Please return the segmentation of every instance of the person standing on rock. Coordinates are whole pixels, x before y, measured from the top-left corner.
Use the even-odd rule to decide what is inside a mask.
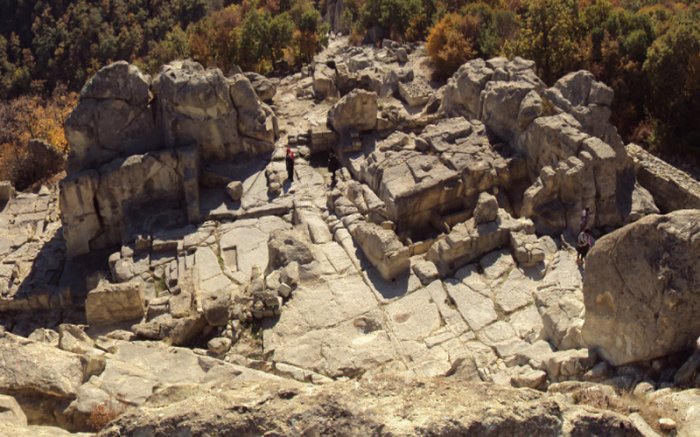
[[[291,148],[287,147],[285,160],[286,168],[288,176],[287,180],[292,181],[293,183],[294,167],[294,163],[295,155]]]
[[[335,188],[337,181],[336,177],[336,173],[340,168],[340,164],[335,154],[332,151],[329,155],[328,166],[328,170],[331,175],[331,189]]]
[[[588,225],[589,216],[590,212],[590,208],[589,207],[585,207],[581,212],[580,231],[587,229]]]
[[[586,256],[593,244],[593,238],[588,228],[584,228],[578,235],[577,242],[577,250],[578,254],[577,259],[577,264],[582,265],[584,261]]]

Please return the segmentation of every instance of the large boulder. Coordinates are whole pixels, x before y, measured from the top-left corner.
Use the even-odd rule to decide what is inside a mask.
[[[270,233],[268,244],[268,254],[269,263],[267,269],[270,272],[286,266],[293,262],[297,262],[300,267],[312,263],[315,259],[314,255],[308,243],[300,233],[294,230],[279,229]]]
[[[356,226],[352,228],[351,233],[357,243],[361,248],[363,252],[385,280],[392,280],[409,271],[410,265],[410,255],[408,247],[404,246],[395,233],[391,230],[387,230],[376,224],[362,221]]]
[[[339,133],[344,133],[352,130],[361,131],[367,131],[375,129],[377,125],[377,93],[360,89],[356,89],[351,92],[339,100],[328,112],[328,122],[335,131]]]
[[[243,74],[237,74],[228,79],[230,87],[230,96],[233,103],[238,112],[238,131],[242,138],[242,147],[248,154],[255,154],[272,151],[278,132],[277,120],[271,109],[265,104],[259,101],[255,90],[250,81]]]
[[[69,173],[85,168],[98,166],[120,156],[126,156],[136,153],[142,153],[160,148],[162,141],[153,116],[152,97],[150,92],[151,78],[143,73],[136,67],[124,61],[120,61],[102,68],[86,83],[81,92],[79,103],[65,122],[65,132],[70,148],[67,167]]]
[[[276,93],[277,87],[275,83],[266,77],[260,74],[253,72],[244,73],[245,77],[249,80],[255,91],[260,100],[267,102],[272,100]]]
[[[120,322],[129,321],[142,318],[145,310],[144,305],[143,285],[139,282],[131,282],[119,284],[110,284],[106,282],[102,282],[98,287],[88,293],[85,303],[85,307],[86,317],[88,324],[98,326],[115,324]]]
[[[493,70],[481,59],[475,59],[462,65],[454,75],[449,79],[446,87],[441,105],[440,110],[448,115],[465,115],[471,118],[478,118],[479,114],[479,102],[480,94],[493,74]]]
[[[79,355],[61,350],[47,344],[32,341],[8,333],[0,335],[0,355],[2,362],[0,369],[0,393],[8,394],[14,397],[20,405],[30,423],[56,424],[55,413],[62,411],[77,394],[78,390],[84,379],[84,368]],[[17,420],[22,421],[21,415]],[[0,410],[4,409],[0,404]]]
[[[696,316],[700,311],[700,264],[700,210],[681,210],[665,215],[651,215],[624,227],[600,239],[587,257],[584,283],[585,321],[582,332],[584,340],[589,347],[598,348],[601,356],[615,365],[651,359],[691,348],[700,333],[700,319]]]
[[[520,133],[519,115],[521,107],[521,103],[528,94],[534,90],[534,86],[524,81],[510,82],[496,81],[492,81],[487,83],[485,88],[481,95],[481,120],[500,138],[510,143],[514,141]]]
[[[154,90],[157,97],[159,123],[162,127],[165,144],[170,147],[198,145],[204,158],[209,159],[218,159],[232,156],[241,151],[241,143],[237,128],[238,114],[231,100],[228,83],[219,69],[204,69],[200,64],[190,61],[175,61],[162,67],[161,71],[154,81]],[[253,90],[253,100],[257,99]]]
[[[313,89],[317,98],[322,100],[331,97],[336,97],[338,94],[336,79],[337,74],[335,70],[327,65],[322,63],[320,63],[315,66],[313,76]]]

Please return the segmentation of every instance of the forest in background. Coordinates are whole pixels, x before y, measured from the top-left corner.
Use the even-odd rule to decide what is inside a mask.
[[[699,0],[664,1],[643,0],[344,0],[345,9],[342,18],[354,43],[370,42],[367,35],[382,35],[400,41],[424,41],[440,78],[448,78],[461,64],[474,57],[517,56],[535,60],[541,77],[549,84],[568,72],[584,68],[615,89],[613,120],[626,141],[636,141],[662,152],[693,153],[700,150],[700,6]],[[328,27],[322,18],[326,0],[97,0],[0,0],[0,160],[20,156],[28,137],[41,137],[63,151],[66,146],[61,127],[85,81],[104,65],[124,58],[152,74],[172,59],[190,58],[228,73],[234,66],[262,73],[295,69],[308,62],[325,43]]]

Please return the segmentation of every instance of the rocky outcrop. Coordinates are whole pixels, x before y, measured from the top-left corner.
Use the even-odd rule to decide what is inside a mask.
[[[352,382],[339,382],[311,388],[291,386],[287,383],[271,381],[264,385],[245,381],[224,383],[228,390],[216,390],[206,385],[198,389],[190,386],[181,390],[163,390],[138,411],[128,412],[100,433],[99,437],[108,437],[149,432],[156,436],[172,435],[186,428],[190,432],[215,436],[272,433],[286,435],[311,427],[323,435],[432,435],[436,436],[459,435],[486,436],[508,434],[540,435],[544,436],[602,434],[613,436],[628,436],[639,435],[627,419],[617,414],[563,404],[554,398],[532,391],[501,388],[491,385],[466,383],[458,379],[444,378],[410,381],[394,378],[385,378],[380,381]],[[226,405],[236,404],[246,399],[268,399],[264,404],[245,403],[245,408],[225,409]],[[194,404],[208,407],[192,411]],[[393,420],[397,415],[405,419],[400,421]],[[435,414],[435,408],[440,408],[441,414]],[[292,425],[288,417],[296,418]]]
[[[397,132],[377,144],[376,150],[365,158],[354,159],[350,167],[352,173],[371,188],[386,205],[387,217],[395,223],[399,233],[409,230],[419,230],[436,225],[441,232],[445,227],[437,223],[454,212],[470,212],[475,205],[476,198],[481,192],[497,189],[505,191],[518,186],[527,177],[524,159],[503,150],[502,144],[492,144],[487,135],[484,125],[475,120],[471,121],[456,117],[430,124],[416,137]]]
[[[626,150],[633,160],[637,171],[637,178],[640,185],[650,192],[656,204],[665,213],[681,209],[700,208],[700,182],[681,170],[676,168],[651,154],[635,144],[627,144]]]
[[[404,246],[393,231],[385,229],[375,223],[361,222],[351,232],[353,237],[364,253],[372,263],[378,270],[383,278],[387,280],[391,280],[408,271],[410,264],[408,248]]]
[[[85,378],[83,363],[78,355],[60,350],[49,345],[35,342],[3,332],[0,336],[0,357],[3,364],[0,368],[0,393],[11,395],[16,398],[31,423],[57,424],[57,416],[77,396],[78,390]]]
[[[654,212],[651,204],[644,212],[633,211],[634,173],[631,162],[614,127],[609,121],[613,91],[609,87],[595,80],[591,73],[584,71],[572,73],[562,78],[552,87],[547,89],[534,72],[534,63],[519,58],[509,61],[503,58],[496,58],[486,61],[479,59],[465,63],[449,81],[439,111],[448,115],[462,115],[469,119],[480,119],[489,131],[525,156],[531,185],[525,192],[520,215],[532,218],[540,233],[556,233],[566,229],[578,233],[580,210],[590,208],[593,219],[589,226],[619,226],[627,222],[631,214],[638,216]]]
[[[271,101],[275,95],[277,90],[277,85],[273,81],[262,75],[254,72],[247,72],[243,74],[249,80],[255,91],[259,99],[265,102]]]
[[[515,219],[502,209],[497,210],[497,214],[488,221],[480,221],[486,219],[482,214],[456,226],[445,236],[434,243],[427,252],[426,259],[434,263],[442,275],[446,276],[463,266],[492,251],[508,244],[511,240],[511,233],[525,232],[530,234],[534,232],[534,226],[529,219]]]
[[[328,112],[328,123],[336,132],[344,134],[354,131],[365,131],[374,130],[377,125],[377,95],[376,93],[358,89],[351,92],[339,100]]]
[[[607,235],[599,240],[587,257],[584,281],[584,294],[586,310],[583,338],[588,345],[598,349],[602,357],[615,365],[656,358],[692,347],[700,332],[700,322],[696,316],[700,308],[700,296],[696,285],[700,279],[700,265],[697,260],[700,253],[700,210],[681,210],[665,215],[651,215]]]
[[[163,213],[170,210],[168,220],[175,223],[189,221],[195,222],[199,220],[199,189],[198,185],[199,163],[197,150],[193,148],[178,149],[131,156],[125,159],[118,159],[102,166],[97,170],[86,170],[70,175],[61,182],[60,199],[61,215],[64,226],[64,235],[69,256],[81,255],[95,249],[109,247],[123,241],[126,245],[140,232],[152,232],[157,229],[148,229],[148,211],[155,215],[159,209]],[[153,212],[154,200],[158,208]]]
[[[79,105],[71,112],[65,124],[66,137],[70,147],[67,167],[69,174],[85,168],[95,168],[115,158],[159,149],[164,144],[153,115],[154,107],[153,96],[150,89],[151,77],[141,73],[138,68],[123,61],[119,61],[103,68],[85,84],[81,92]]]
[[[0,181],[0,202],[6,202],[13,198],[15,194],[15,189],[10,181]]]
[[[313,78],[313,89],[316,97],[321,100],[338,96],[337,83],[336,77],[337,73],[334,69],[323,63],[319,63],[314,67]]]
[[[277,119],[271,109],[260,101],[251,82],[242,73],[226,79],[219,69],[205,69],[199,64],[189,61],[175,61],[163,67],[153,81],[135,67],[124,62],[115,63],[101,69],[83,88],[79,102],[66,123],[66,133],[71,149],[68,161],[68,178],[62,182],[61,208],[68,253],[71,257],[119,243],[129,244],[135,233],[153,231],[143,228],[144,218],[136,213],[145,211],[142,205],[149,205],[161,211],[169,209],[178,210],[185,214],[174,214],[176,221],[199,222],[199,177],[200,161],[231,159],[241,154],[253,155],[272,151],[278,135]],[[259,88],[271,88],[256,78]],[[266,90],[265,97],[275,93]]]
[[[164,66],[152,85],[158,104],[158,123],[161,128],[164,144],[170,148],[199,144],[201,156],[206,159],[222,159],[239,151],[241,142],[238,130],[232,127],[237,125],[238,114],[231,100],[227,82],[220,70],[205,70],[200,64],[189,61],[176,61]]]

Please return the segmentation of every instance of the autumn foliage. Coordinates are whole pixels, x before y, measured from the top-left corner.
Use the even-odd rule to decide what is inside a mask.
[[[73,92],[67,92],[64,87],[58,87],[49,98],[25,95],[17,98],[0,102],[0,180],[10,180],[20,189],[32,183],[31,176],[38,173],[31,167],[36,164],[27,159],[27,149],[30,139],[41,139],[53,146],[59,153],[63,154],[67,152],[68,145],[64,134],[63,123],[76,103],[77,99],[77,94]]]

